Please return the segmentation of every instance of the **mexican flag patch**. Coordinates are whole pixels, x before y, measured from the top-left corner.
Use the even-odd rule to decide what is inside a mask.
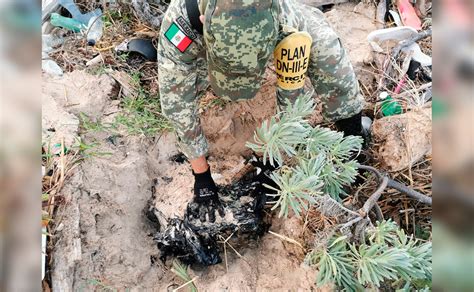
[[[188,47],[193,43],[192,39],[185,34],[180,28],[178,25],[173,22],[172,24],[167,31],[166,30],[165,36],[180,52],[184,53]]]

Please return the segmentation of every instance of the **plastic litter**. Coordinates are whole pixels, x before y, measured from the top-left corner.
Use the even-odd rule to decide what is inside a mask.
[[[85,25],[89,25],[88,24],[91,18],[96,17],[102,14],[102,13],[101,9],[97,9],[93,11],[89,12],[83,14],[76,5],[73,0],[59,0],[59,4],[65,8],[72,16],[72,18],[80,22]]]
[[[118,53],[132,52],[137,53],[141,55],[150,61],[157,61],[157,51],[151,39],[135,38],[137,39],[126,40],[117,46],[116,45],[115,51]]]
[[[388,12],[393,19],[395,23],[398,27],[403,26],[402,20],[401,19],[398,13],[392,10],[388,10],[390,11]]]
[[[397,27],[377,30],[372,32],[368,35],[367,39],[371,46],[374,51],[381,53],[385,52],[384,47],[390,47],[396,45],[395,42],[399,43],[400,42],[410,39],[418,35],[417,31],[411,27],[407,26],[403,26],[401,27]],[[402,48],[403,52],[412,54],[412,59],[418,62],[423,66],[432,66],[432,57],[427,55],[422,52],[420,47],[416,42],[410,45]]]
[[[72,16],[72,18],[63,17],[56,13],[51,14],[51,23],[56,26],[60,26],[71,30],[75,32],[80,32],[82,31],[87,33],[86,37],[88,45],[94,46],[97,42],[102,36],[103,30],[103,23],[101,18],[102,14],[102,10],[99,8],[93,11],[89,12],[83,14],[76,5],[73,0],[59,0],[59,4],[67,10]],[[53,16],[55,20],[53,22]]]
[[[382,92],[379,96],[381,100],[383,100],[381,108],[383,116],[390,116],[402,114],[403,110],[402,111],[402,106],[395,100],[386,92]]]
[[[102,36],[103,32],[103,22],[101,16],[101,12],[100,14],[91,18],[90,19],[87,26],[88,30],[87,37],[87,42],[89,46],[94,46],[97,42]]]
[[[409,0],[398,0],[397,5],[402,21],[404,25],[409,26],[417,30],[421,30],[422,26],[421,20],[419,18],[416,12],[414,7],[412,5]]]
[[[104,60],[101,54],[98,55],[92,59],[87,62],[86,65],[88,67],[97,65],[104,62]]]
[[[84,24],[79,21],[72,18],[68,18],[60,15],[61,14],[56,13],[52,13],[51,15],[51,19],[50,21],[53,26],[66,28],[74,32],[79,32],[87,27]]]
[[[50,59],[43,59],[42,62],[42,70],[46,73],[54,75],[63,75],[63,71],[56,62]]]
[[[385,47],[391,45],[386,42],[394,41],[399,42],[404,40],[409,39],[417,35],[419,33],[414,29],[407,26],[400,27],[396,27],[384,29],[376,30],[370,33],[367,37],[367,39],[371,46],[374,51],[381,53],[385,51],[382,47],[383,46]],[[396,45],[395,43],[391,46]]]

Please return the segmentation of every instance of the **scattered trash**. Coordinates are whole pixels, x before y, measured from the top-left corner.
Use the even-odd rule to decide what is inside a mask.
[[[59,46],[64,43],[64,39],[62,38],[60,38],[50,34],[43,34],[42,37],[42,52],[43,52],[47,53],[51,51],[55,48]]]
[[[422,98],[425,103],[426,103],[432,100],[433,95],[432,94],[432,89],[430,88],[428,89],[423,93]]]
[[[146,23],[151,27],[158,30],[161,26],[162,21],[164,16],[164,12],[166,11],[170,1],[168,0],[143,1],[141,0],[131,0],[132,4],[135,11],[139,19]]]
[[[431,7],[429,7],[428,8],[428,4],[426,0],[419,0],[415,1],[415,9],[417,13],[417,14],[420,18],[424,18],[427,16],[428,12]],[[431,3],[429,3],[430,5],[431,6]],[[429,2],[431,2],[430,0]]]
[[[421,21],[418,16],[415,10],[415,9],[409,1],[410,0],[398,0],[397,5],[402,21],[404,25],[409,26],[417,30],[421,30],[422,26]]]
[[[77,33],[86,28],[84,24],[79,21],[72,18],[68,18],[60,15],[57,13],[52,13],[51,16],[51,23],[53,26],[65,28]]]
[[[51,18],[50,22],[53,26],[66,28],[76,33],[82,32],[86,33],[86,37],[88,45],[94,46],[101,37],[103,32],[102,11],[101,9],[95,9],[94,11],[88,12],[83,14],[76,5],[73,0],[59,0],[59,4],[67,10],[72,16],[72,18],[65,17],[57,13],[51,13]]]
[[[46,21],[51,14],[52,13],[60,9],[60,5],[58,0],[43,0],[42,3],[42,20],[43,22]]]
[[[98,54],[97,56],[87,62],[86,65],[87,67],[94,66],[96,65],[104,62],[104,60],[101,54]]]
[[[102,37],[103,31],[103,22],[101,18],[101,14],[98,14],[100,15],[90,18],[90,19],[87,26],[87,37],[86,35],[88,45],[91,46],[95,46],[98,40]]]
[[[56,62],[50,59],[43,59],[42,62],[42,70],[46,73],[54,75],[63,75],[64,72],[63,71]]]
[[[403,23],[398,13],[392,10],[388,10],[390,11],[388,12],[392,18],[397,27],[399,27],[403,26]]]
[[[420,46],[415,42],[431,34],[431,30],[419,33],[411,27],[405,26],[401,27],[396,27],[377,30],[370,33],[367,38],[374,51],[381,53],[394,49],[394,50],[406,52],[412,52],[412,58],[423,66],[432,66],[432,58],[422,52]]]
[[[141,55],[150,61],[157,61],[157,51],[151,39],[147,39],[135,38],[137,39],[126,40],[117,46],[116,45],[115,51],[118,53],[123,53],[130,52],[137,53]]]
[[[384,167],[391,171],[400,171],[410,167],[432,151],[432,114],[431,105],[427,104],[426,108],[411,111],[404,114],[386,117],[376,120],[373,125],[372,135],[376,144],[380,145],[377,150],[377,154],[378,158]]]
[[[43,23],[42,28],[42,33],[43,35],[48,34],[52,33],[51,32],[54,28],[54,26],[49,22],[51,21],[47,21]]]
[[[59,4],[62,6],[71,14],[72,18],[80,22],[84,25],[88,25],[91,18],[93,18],[101,15],[102,13],[101,9],[97,9],[93,11],[83,14],[81,12],[73,0],[59,0]]]
[[[128,46],[129,40],[127,39],[126,38],[123,42],[116,46],[114,50],[115,50],[116,53],[121,54],[119,53],[124,53],[128,51]]]
[[[367,37],[367,39],[371,46],[373,50],[379,53],[382,53],[386,51],[386,49],[390,49],[396,46],[400,42],[411,38],[417,35],[418,32],[414,29],[410,27],[406,26],[402,26],[400,27],[396,27],[377,30],[371,32]]]
[[[47,35],[42,35],[42,70],[46,73],[54,75],[62,75],[63,71],[56,62],[51,59],[48,54],[50,52],[56,47],[60,45],[64,42],[64,39],[55,37],[49,34]]]
[[[384,117],[385,116],[389,116],[398,115],[402,114],[403,110],[402,111],[402,106],[395,100],[386,92],[382,92],[379,97],[380,97],[380,100],[383,100],[381,108]]]
[[[132,39],[128,44],[128,48],[129,52],[136,52],[142,55],[148,60],[152,61],[156,61],[157,57],[157,51],[154,45],[153,44],[152,40],[148,39]]]

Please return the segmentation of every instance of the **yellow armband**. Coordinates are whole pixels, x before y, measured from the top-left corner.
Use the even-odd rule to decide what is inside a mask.
[[[274,52],[275,67],[277,75],[278,85],[281,89],[290,90],[299,89],[304,86],[306,73],[308,69],[310,60],[310,55],[312,40],[311,36],[306,32],[296,32],[283,39],[277,46]]]

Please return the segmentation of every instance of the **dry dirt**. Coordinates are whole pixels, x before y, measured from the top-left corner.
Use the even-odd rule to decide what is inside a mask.
[[[432,110],[429,103],[426,108],[411,111],[405,114],[387,117],[376,120],[373,125],[372,134],[377,145],[377,158],[385,169],[392,171],[399,171],[410,167],[426,155],[432,154]]]

